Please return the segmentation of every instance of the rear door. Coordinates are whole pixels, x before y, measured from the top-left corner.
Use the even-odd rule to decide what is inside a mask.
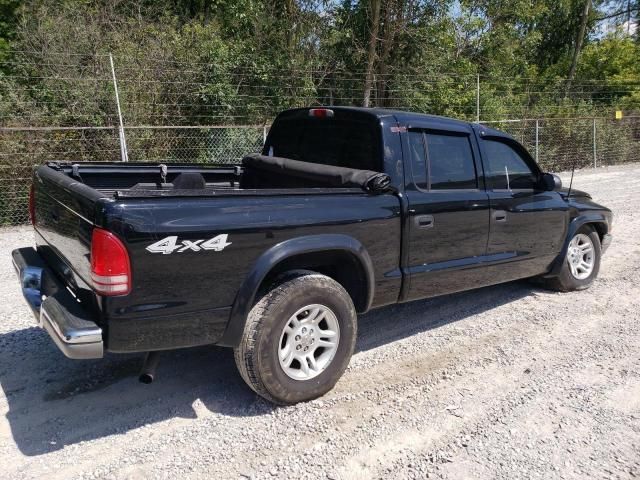
[[[496,262],[490,269],[489,274],[497,281],[504,281],[536,275],[546,271],[559,252],[566,234],[568,206],[557,191],[542,191],[539,187],[539,179],[541,171],[523,147],[510,138],[482,136],[480,142],[491,211],[491,218],[487,256],[489,261]]]
[[[468,289],[483,282],[482,260],[487,246],[489,223],[489,206],[488,197],[479,174],[481,170],[478,151],[470,128],[461,125],[449,130],[439,130],[426,128],[410,128],[406,135],[405,147],[411,167],[407,169],[406,192],[409,204],[409,251],[408,255],[409,285],[408,300]]]

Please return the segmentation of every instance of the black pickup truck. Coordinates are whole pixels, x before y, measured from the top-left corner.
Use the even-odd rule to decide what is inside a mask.
[[[357,314],[392,303],[410,301],[534,276],[550,288],[565,291],[587,288],[598,274],[601,256],[611,241],[611,211],[593,202],[587,193],[563,189],[559,177],[542,172],[527,152],[514,138],[485,126],[440,117],[389,110],[333,107],[292,109],[281,113],[273,124],[261,155],[248,155],[240,165],[225,166],[101,163],[50,163],[35,169],[30,206],[36,246],[14,250],[13,259],[25,296],[40,323],[68,358],[101,358],[105,352],[148,352],[141,380],[152,381],[158,351],[209,344],[233,347],[238,368],[246,383],[260,395],[280,405],[313,399],[331,390],[347,366],[356,340]]]

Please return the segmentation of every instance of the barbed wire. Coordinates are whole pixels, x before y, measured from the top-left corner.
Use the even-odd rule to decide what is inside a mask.
[[[170,64],[214,67],[221,70],[217,72],[199,69],[198,70],[162,68],[163,73],[172,73],[183,74],[188,73],[234,75],[245,75],[249,74],[260,75],[275,72],[282,78],[289,78],[295,73],[306,75],[312,74],[335,75],[347,74],[360,81],[368,75],[366,71],[343,70],[335,66],[326,66],[322,68],[284,68],[280,66],[273,66],[274,71],[263,67],[240,66],[233,64],[222,64],[218,62],[200,62],[159,59],[155,57],[145,57],[145,62],[154,62],[160,64]],[[375,75],[380,78],[390,77],[397,78],[433,78],[436,82],[444,79],[463,78],[472,83],[479,76],[483,81],[492,80],[528,81],[533,83],[554,81],[560,83],[568,82],[568,77],[539,78],[516,75],[511,76],[479,73],[438,72],[431,73],[427,72],[416,73],[392,71],[384,73],[376,72]],[[60,63],[10,60],[1,60],[0,65],[31,66],[40,68],[45,67],[75,67],[85,69],[91,68],[89,63]],[[134,57],[113,55],[119,72],[131,71],[135,72],[158,71],[157,67],[132,67],[127,64],[139,62],[139,58]],[[630,77],[629,79],[617,78],[613,80],[593,79],[580,78],[572,81],[572,85],[584,85],[619,83],[620,81],[633,85],[640,84],[636,78]],[[78,56],[90,59],[108,59],[110,54],[93,54],[89,56],[82,54],[71,54],[51,52],[47,52],[46,56]],[[9,55],[19,53],[28,57],[41,56],[40,52],[8,50]],[[106,63],[95,62],[94,65],[107,67]],[[108,77],[103,80],[110,81]]]

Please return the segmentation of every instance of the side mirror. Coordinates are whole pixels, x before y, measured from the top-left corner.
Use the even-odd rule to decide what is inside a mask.
[[[550,191],[559,190],[562,186],[562,182],[559,176],[549,173],[544,173],[541,178],[541,186],[544,191]]]

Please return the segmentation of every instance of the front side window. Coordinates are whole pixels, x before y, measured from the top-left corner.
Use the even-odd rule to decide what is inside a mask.
[[[537,183],[537,176],[520,153],[509,145],[500,141],[488,140],[484,140],[483,143],[485,152],[487,159],[487,177],[489,187],[495,190],[534,189]]]

